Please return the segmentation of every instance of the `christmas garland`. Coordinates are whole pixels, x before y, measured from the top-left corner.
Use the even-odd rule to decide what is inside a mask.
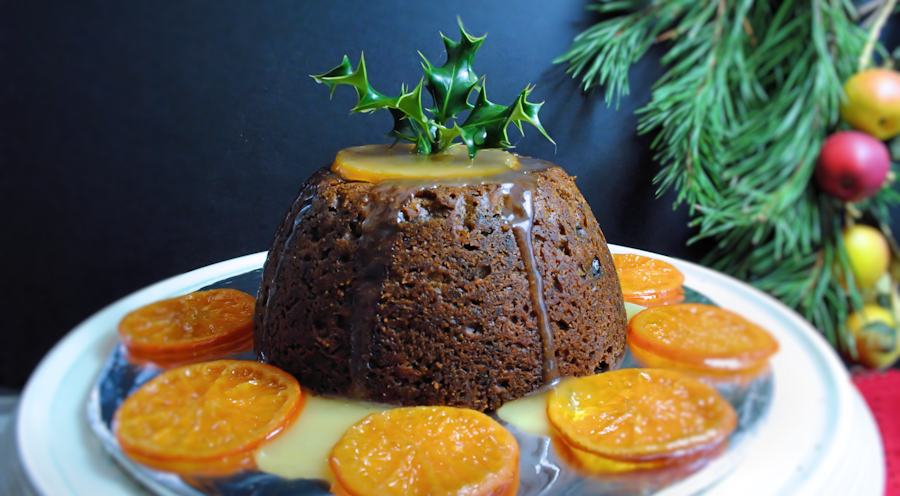
[[[666,72],[654,86],[649,103],[639,110],[638,132],[656,135],[651,144],[661,168],[655,179],[660,194],[674,187],[677,193],[676,205],[687,205],[696,234],[690,241],[712,240],[704,263],[753,283],[802,313],[836,347],[857,359],[857,345],[851,315],[863,307],[868,288],[860,280],[861,272],[845,246],[845,230],[862,219],[888,232],[889,206],[900,199],[891,186],[893,174],[886,179],[889,158],[875,192],[836,191],[849,185],[839,171],[829,190],[823,143],[828,133],[840,128],[845,81],[870,63],[873,50],[879,50],[877,35],[896,0],[869,9],[872,27],[868,30],[857,24],[861,19],[851,3],[839,0],[783,1],[735,0],[712,2],[685,0],[599,0],[588,7],[602,16],[600,21],[576,37],[569,51],[558,59],[585,88],[604,87],[607,106],[629,93],[628,71],[655,43],[666,43],[668,50],[661,60]],[[900,86],[895,72],[887,82]],[[855,110],[845,108],[845,120]],[[872,95],[862,90],[862,99]]]

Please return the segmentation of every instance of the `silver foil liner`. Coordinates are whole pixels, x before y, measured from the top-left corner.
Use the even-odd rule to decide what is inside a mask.
[[[557,455],[549,438],[522,432],[510,425],[505,426],[515,435],[520,447],[520,495],[611,495],[652,494],[663,490],[671,494],[692,494],[709,487],[733,470],[741,460],[754,430],[763,422],[769,410],[773,395],[773,381],[771,375],[766,375],[749,384],[716,387],[738,412],[738,425],[723,453],[712,459],[698,461],[690,465],[678,465],[657,470],[602,476],[584,476],[568,465]],[[128,395],[161,371],[153,366],[138,366],[128,362],[124,348],[121,344],[113,350],[90,393],[87,406],[87,421],[108,454],[120,464],[125,471],[154,493],[162,495],[196,496],[201,495],[275,495],[309,496],[330,494],[327,481],[307,479],[288,479],[258,471],[248,471],[228,477],[192,478],[189,482],[175,474],[153,470],[130,460],[121,450],[112,432],[112,421],[116,410]],[[220,281],[205,288],[233,288],[256,294],[261,278],[261,269]],[[686,288],[686,302],[714,303],[706,296]],[[630,357],[626,356],[622,367],[635,367]],[[254,359],[254,355],[246,354],[237,358]]]

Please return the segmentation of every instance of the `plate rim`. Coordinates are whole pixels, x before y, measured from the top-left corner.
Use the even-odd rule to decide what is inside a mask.
[[[624,252],[659,258],[672,263],[689,266],[693,270],[703,275],[705,279],[724,283],[734,290],[751,299],[760,300],[767,305],[775,308],[795,326],[804,332],[798,333],[816,352],[813,356],[823,362],[824,368],[830,372],[829,379],[837,396],[835,403],[840,410],[831,423],[835,426],[848,425],[848,418],[853,410],[853,390],[849,372],[844,366],[836,352],[821,333],[795,311],[776,298],[732,276],[689,261],[638,249],[610,244]],[[808,472],[809,476],[802,488],[787,488],[796,494],[800,491],[804,494],[823,494],[822,490],[828,486],[832,474],[837,473],[841,459],[841,449],[821,449],[820,463],[816,465],[816,470]],[[851,431],[845,428],[831,429],[836,434],[828,440],[831,446],[846,446],[850,441]],[[657,496],[668,493],[664,488]],[[880,436],[877,427],[872,425],[876,432]],[[759,429],[765,429],[763,424]]]
[[[109,315],[122,314],[135,307],[135,302],[155,297],[159,299],[189,292],[215,281],[245,272],[250,267],[262,267],[268,252],[264,251],[222,261],[172,276],[133,292],[100,309],[72,329],[44,356],[30,376],[22,393],[18,409],[15,430],[15,441],[22,469],[31,484],[39,494],[50,494],[73,493],[60,471],[37,474],[38,468],[47,464],[40,462],[42,458],[53,461],[53,457],[40,452],[47,451],[37,443],[28,442],[29,438],[42,437],[41,430],[33,428],[41,423],[37,420],[48,418],[48,409],[40,407],[50,404],[57,389],[54,384],[56,364],[75,360],[83,351],[81,343],[88,342],[97,334],[103,333],[105,329],[95,323],[107,319]],[[191,285],[181,281],[192,281]],[[22,419],[31,419],[27,423]]]
[[[124,296],[96,312],[66,334],[38,364],[23,390],[15,430],[15,439],[23,470],[34,488],[41,494],[55,494],[70,487],[58,469],[52,473],[38,473],[40,467],[45,467],[50,456],[41,462],[42,455],[48,455],[46,447],[29,441],[34,439],[35,427],[41,425],[40,419],[48,417],[49,411],[41,406],[49,405],[58,389],[57,364],[70,363],[84,351],[81,344],[108,330],[95,324],[117,314],[122,314],[134,307],[136,302],[162,298],[191,291],[218,280],[263,267],[267,253],[263,251],[215,263],[170,277]],[[836,425],[845,425],[853,399],[849,374],[823,336],[791,309],[776,299],[732,277],[689,261],[632,248],[609,244],[612,253],[635,253],[654,257],[687,266],[715,285],[724,284],[742,296],[775,308],[796,328],[802,331],[797,333],[829,373],[830,392],[836,395],[835,403],[841,411],[834,416]],[[809,473],[809,479],[804,482],[804,490],[808,487],[815,489],[825,487],[841,460],[839,449],[824,449],[816,470]],[[847,429],[838,428],[828,444],[840,446],[847,443],[851,432]],[[870,425],[877,433],[877,427]]]

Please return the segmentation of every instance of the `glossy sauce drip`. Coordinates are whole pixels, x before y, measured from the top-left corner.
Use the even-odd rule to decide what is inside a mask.
[[[282,251],[274,250],[270,252],[265,265],[274,264],[273,275],[269,280],[269,285],[263,284],[260,289],[260,297],[259,304],[267,310],[261,313],[262,322],[254,322],[265,329],[265,320],[268,313],[268,303],[278,291],[277,281],[281,280],[279,274],[282,269],[282,263],[288,250],[292,245],[295,235],[303,221],[307,212],[311,209],[316,196],[315,191],[307,191],[302,192],[295,201],[288,215],[291,220],[291,228],[282,243]],[[257,357],[264,362],[268,362],[267,357],[264,353],[260,352]]]
[[[489,168],[490,174],[482,177],[445,177],[392,179],[373,184],[366,205],[366,216],[361,225],[361,244],[366,250],[358,257],[357,279],[353,284],[353,309],[349,323],[350,345],[351,395],[356,398],[367,398],[366,379],[370,363],[369,352],[372,332],[375,328],[381,289],[391,262],[393,245],[399,224],[404,221],[401,209],[417,192],[442,186],[465,186],[475,184],[497,184],[505,222],[509,225],[518,248],[528,282],[531,305],[534,310],[542,348],[542,379],[545,385],[552,385],[558,378],[555,343],[543,293],[543,282],[537,263],[533,241],[533,227],[536,216],[535,207],[536,181],[531,172],[542,170],[552,165],[542,161],[524,157],[515,157],[518,168],[514,169],[504,166],[505,172],[499,173]]]
[[[549,323],[549,318],[544,298],[542,277],[538,268],[533,245],[533,230],[535,215],[534,182],[525,172],[518,181],[502,184],[504,215],[513,232],[525,270],[528,281],[532,307],[535,314],[542,345],[542,372],[544,384],[551,384],[559,378],[557,365],[554,335]]]
[[[350,349],[351,395],[356,398],[367,398],[366,380],[370,364],[370,345],[372,332],[376,324],[382,284],[387,275],[391,261],[395,236],[398,230],[400,207],[411,197],[416,188],[400,185],[383,183],[375,185],[368,194],[364,218],[360,226],[360,244],[364,249],[356,261],[360,265],[357,270],[357,280],[352,284],[353,298],[353,309],[349,321]]]
[[[309,394],[301,416],[280,435],[273,440],[265,443],[253,453],[258,469],[289,479],[295,478],[333,480],[328,464],[328,460],[331,449],[350,427],[370,414],[388,410],[390,406],[346,399],[321,397]]]

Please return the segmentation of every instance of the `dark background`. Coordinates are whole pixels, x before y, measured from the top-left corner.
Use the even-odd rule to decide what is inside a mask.
[[[632,96],[623,100],[619,110],[605,108],[601,94],[584,95],[551,59],[565,51],[573,37],[593,21],[582,0],[472,1],[443,2],[357,1],[302,2],[270,1],[74,2],[0,1],[0,206],[3,217],[2,259],[4,280],[0,288],[0,386],[20,387],[43,354],[74,325],[113,300],[160,279],[210,263],[267,249],[275,228],[304,179],[315,169],[329,164],[338,148],[383,140],[390,121],[386,115],[347,115],[354,98],[346,87],[329,103],[327,91],[306,76],[333,67],[346,52],[355,61],[364,48],[371,81],[381,91],[395,93],[401,82],[415,83],[420,76],[417,48],[438,64],[443,60],[438,30],[456,37],[455,17],[460,14],[471,32],[490,34],[476,59],[475,71],[488,76],[491,100],[508,103],[527,82],[537,83],[534,100],[547,99],[541,119],[558,144],[558,151],[533,133],[519,144],[518,152],[556,161],[576,176],[610,242],[696,259],[703,247],[687,249],[686,213],[671,211],[671,197],[656,201],[651,179],[655,169],[646,138],[635,137],[634,109],[647,101],[651,83],[661,74],[655,51],[632,71]]]

